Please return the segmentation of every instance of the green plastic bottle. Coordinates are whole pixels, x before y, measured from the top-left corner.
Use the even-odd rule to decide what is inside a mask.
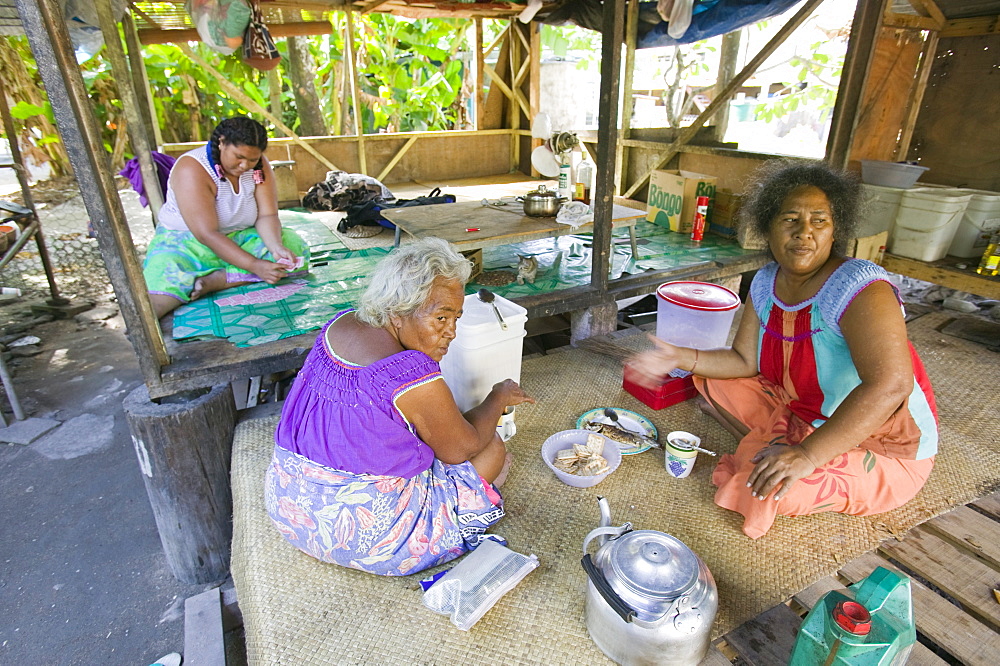
[[[790,661],[790,666],[880,666],[901,665],[905,663],[916,640],[916,632],[913,618],[909,578],[879,566],[865,579],[847,589],[845,593],[832,591],[823,596],[806,617],[799,630]]]

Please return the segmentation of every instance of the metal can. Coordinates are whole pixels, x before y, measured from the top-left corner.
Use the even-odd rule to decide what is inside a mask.
[[[699,196],[696,200],[696,210],[693,222],[691,237],[691,241],[699,241],[703,240],[709,203],[709,197],[705,196]]]

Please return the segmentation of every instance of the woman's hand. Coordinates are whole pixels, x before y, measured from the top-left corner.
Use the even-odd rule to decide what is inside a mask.
[[[654,349],[640,353],[626,360],[631,380],[647,389],[654,390],[658,388],[670,372],[680,367],[685,358],[684,354],[690,350],[667,343],[652,335],[647,335],[654,344]]]
[[[759,451],[750,461],[756,465],[748,478],[748,486],[752,491],[752,495],[763,501],[776,488],[781,488],[774,494],[774,501],[780,500],[790,489],[795,482],[812,474],[817,468],[801,446],[771,445]]]
[[[298,257],[290,250],[283,245],[279,244],[268,248],[274,258],[275,262],[286,266],[287,269],[291,269],[296,262]]]
[[[511,379],[506,379],[494,385],[491,390],[503,398],[503,404],[509,407],[518,405],[526,402],[534,404],[535,400],[523,390],[518,383]]]
[[[287,276],[287,268],[280,264],[262,259],[258,259],[252,271],[265,282],[269,284],[274,284]]]

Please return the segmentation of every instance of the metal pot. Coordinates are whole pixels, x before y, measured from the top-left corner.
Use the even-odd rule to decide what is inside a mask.
[[[556,215],[561,205],[561,200],[556,191],[548,190],[545,185],[539,185],[538,189],[524,195],[522,199],[523,203],[523,207],[525,215],[535,217],[552,217]]]
[[[602,525],[588,533],[583,544],[583,567],[589,577],[585,611],[585,622],[589,633],[599,648],[616,663],[629,665],[668,664],[675,666],[697,665],[708,652],[711,631],[718,604],[717,589],[710,571],[697,555],[675,537],[654,530],[633,530],[630,522],[618,527],[611,527],[610,510],[605,498],[599,498]],[[593,556],[586,552],[593,539],[598,539],[599,548]]]

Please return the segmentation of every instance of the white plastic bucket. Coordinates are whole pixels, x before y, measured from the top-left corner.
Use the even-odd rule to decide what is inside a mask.
[[[890,232],[898,213],[900,201],[905,190],[898,188],[866,184],[862,184],[866,209],[858,229],[857,236],[861,238],[885,232]]]
[[[502,328],[491,306],[483,302],[474,293],[465,297],[463,314],[458,323],[456,336],[440,364],[443,378],[451,390],[460,410],[464,412],[481,403],[495,384],[509,378],[520,382],[521,359],[527,314],[526,309],[500,296],[495,296],[494,302],[507,325],[506,331]]]
[[[656,337],[675,345],[698,349],[711,349],[725,346],[735,313],[740,304],[738,295],[726,288],[716,284],[693,281],[676,281],[663,284],[657,290],[658,310],[657,314]]]
[[[981,258],[992,233],[1000,229],[1000,193],[991,191],[967,189],[959,190],[972,195],[947,254],[963,258]]]
[[[945,188],[914,188],[903,192],[888,248],[890,253],[923,261],[935,261],[945,256],[957,231],[960,222],[972,195],[957,189]]]

